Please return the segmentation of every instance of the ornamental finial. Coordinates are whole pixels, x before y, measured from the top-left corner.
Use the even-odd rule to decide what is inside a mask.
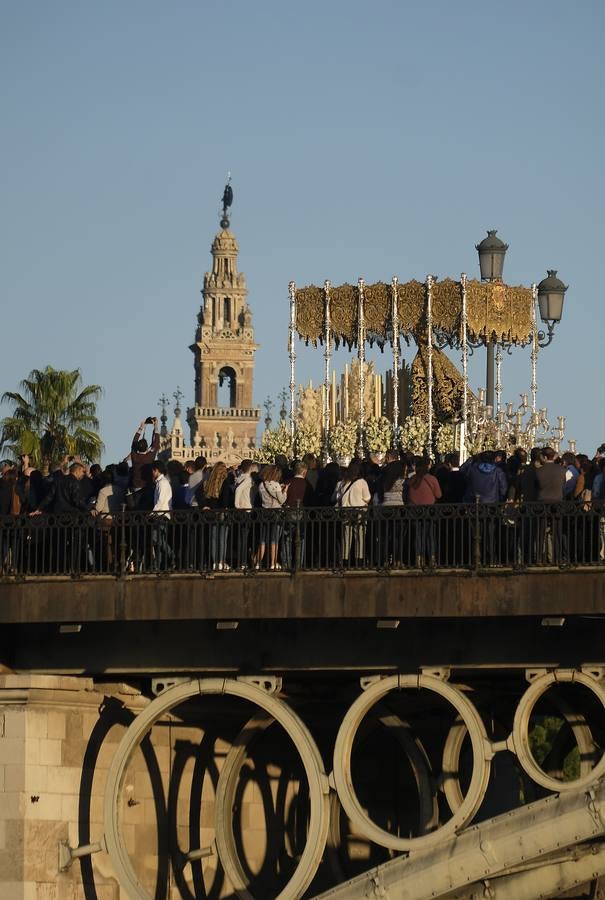
[[[221,228],[226,229],[229,227],[230,223],[228,212],[228,208],[232,205],[233,199],[233,190],[231,186],[231,174],[229,171],[226,185],[225,186],[222,201],[223,208],[222,213],[222,217],[220,221]]]

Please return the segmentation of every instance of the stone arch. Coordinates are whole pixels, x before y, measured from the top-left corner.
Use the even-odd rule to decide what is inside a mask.
[[[217,392],[218,406],[221,407],[228,406],[232,408],[237,405],[237,377],[235,369],[229,365],[223,365],[218,372]],[[227,390],[227,403],[221,401],[221,388],[226,386]],[[223,391],[223,397],[225,396]]]

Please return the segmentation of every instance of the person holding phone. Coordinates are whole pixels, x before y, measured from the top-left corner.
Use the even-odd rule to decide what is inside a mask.
[[[132,440],[130,459],[131,459],[131,487],[136,491],[143,488],[144,482],[141,476],[141,471],[144,465],[150,465],[155,459],[160,448],[160,434],[159,425],[157,417],[149,417],[141,422]],[[147,424],[153,425],[153,436],[150,448],[144,436],[144,431]]]

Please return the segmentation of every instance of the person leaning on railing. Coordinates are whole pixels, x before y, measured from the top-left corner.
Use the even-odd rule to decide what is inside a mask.
[[[365,542],[365,534],[366,530],[365,515],[361,511],[366,509],[371,500],[371,495],[368,483],[362,476],[362,465],[360,460],[354,458],[349,465],[344,476],[338,483],[334,492],[333,501],[340,509],[356,509],[361,510],[357,515],[350,514],[342,524],[341,555],[342,565],[348,565],[352,548],[354,553],[355,565],[359,568],[364,568]]]
[[[404,563],[404,530],[402,517],[394,514],[392,517],[386,516],[379,526],[378,556],[382,564],[388,564],[399,567]],[[382,473],[379,486],[378,497],[381,507],[398,508],[402,507],[404,503],[404,493],[406,489],[406,468],[404,462],[398,459],[390,459],[387,463]]]
[[[285,486],[282,482],[284,476],[281,468],[277,466],[265,466],[261,472],[261,480],[259,486],[259,495],[263,509],[275,511],[281,509],[284,505],[287,497]],[[268,521],[264,522],[261,531],[261,538],[255,563],[256,568],[259,568],[264,558],[266,546],[269,545],[269,570],[275,570],[281,568],[277,558],[279,544],[283,526],[281,516],[278,517],[276,511],[270,514],[275,517]]]
[[[0,482],[0,517],[17,516],[21,513],[22,502],[18,487],[17,470],[13,467],[5,467]],[[0,545],[0,573],[4,574],[15,569],[17,564],[16,553],[16,537],[14,528],[2,527]]]
[[[496,454],[492,451],[484,451],[476,458],[470,459],[460,468],[466,479],[466,485],[463,501],[468,503],[489,504],[498,504],[505,501],[508,491],[508,482],[504,471],[496,462]],[[476,521],[473,525],[475,537],[474,545],[479,547],[482,564],[493,565],[499,561],[496,556],[496,548],[502,545],[498,539],[501,522],[493,516],[488,515],[481,517],[479,526]]]
[[[118,541],[113,518],[121,512],[125,502],[125,495],[129,478],[129,469],[127,463],[122,462],[105,473],[107,481],[98,491],[95,504],[95,510],[97,514],[100,533],[97,543],[100,543],[100,553],[95,555],[106,561],[107,568],[111,570],[116,562],[116,550]]]
[[[166,476],[166,466],[161,460],[155,460],[151,465],[151,474],[154,486],[152,517],[153,521],[151,535],[152,539],[153,563],[156,569],[164,570],[173,564],[174,556],[173,550],[168,540],[168,528],[172,506],[172,489],[169,480]]]
[[[418,457],[415,464],[415,474],[407,481],[405,498],[411,506],[430,507],[443,497],[439,482],[435,476],[430,474],[430,459]],[[435,521],[423,517],[415,521],[415,559],[416,567],[420,568],[427,562],[433,566],[435,562]]]
[[[238,471],[235,475],[234,486],[234,508],[242,511],[242,519],[239,523],[238,557],[237,564],[242,571],[247,568],[252,548],[250,544],[251,530],[251,510],[258,505],[258,483],[256,478],[258,471],[258,464],[249,459],[244,459],[241,464]]]
[[[312,507],[314,503],[314,492],[307,478],[308,470],[305,462],[298,460],[294,463],[293,472],[293,477],[285,488],[286,498],[284,505],[284,520],[280,543],[280,550],[282,565],[289,570],[292,566],[293,553],[297,531],[297,526],[300,541],[299,562],[305,560],[305,530],[304,525],[300,520],[300,516],[292,511],[307,507]]]
[[[30,512],[29,516],[36,516],[45,512],[62,513],[77,512],[86,513],[90,511],[80,489],[80,483],[86,474],[85,466],[80,461],[74,461],[69,465],[68,475],[54,478],[48,492],[36,509]]]
[[[538,485],[537,500],[541,503],[545,504],[544,513],[539,523],[537,551],[538,557],[537,562],[557,564],[562,560],[564,551],[561,521],[561,505],[564,498],[564,492],[566,481],[566,470],[560,465],[556,451],[549,446],[542,449],[542,465],[536,471],[536,477]]]
[[[204,511],[212,512],[212,519],[210,527],[210,560],[214,571],[228,571],[230,567],[226,559],[229,528],[222,511],[233,507],[233,491],[234,479],[223,462],[217,462],[214,466],[207,481],[199,485],[196,494],[198,505]]]
[[[592,484],[592,506],[599,511],[599,559],[601,563],[605,564],[605,456],[602,456],[597,459],[597,473],[594,477]]]
[[[67,475],[54,476],[50,489],[37,508],[29,513],[29,517],[35,517],[47,512],[51,512],[56,515],[71,513],[96,515],[96,510],[90,510],[80,489],[80,484],[86,475],[86,467],[79,461],[75,461],[70,464]],[[92,551],[89,545],[89,535],[81,520],[68,528],[57,528],[56,539],[49,548],[50,557],[44,562],[50,572],[65,573],[86,571]]]

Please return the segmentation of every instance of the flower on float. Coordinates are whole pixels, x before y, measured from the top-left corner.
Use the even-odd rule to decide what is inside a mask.
[[[448,422],[440,424],[437,428],[434,444],[435,451],[441,455],[445,455],[455,450],[455,439],[456,437],[454,425]]]
[[[328,447],[330,455],[333,459],[349,459],[354,456],[357,442],[357,423],[351,419],[337,422],[330,430],[328,440]]]
[[[393,429],[390,421],[384,416],[378,417],[372,416],[366,421],[364,431],[364,438],[365,448],[368,453],[383,453],[390,449],[393,441]]]
[[[420,416],[416,416],[412,415],[405,418],[400,430],[400,443],[402,448],[416,455],[424,453],[427,448],[428,440],[428,424],[426,420]]]
[[[298,424],[295,429],[294,448],[294,455],[299,459],[308,454],[319,456],[321,452],[321,438],[318,426],[310,424]]]
[[[265,430],[262,437],[261,446],[251,453],[251,458],[255,461],[273,464],[276,456],[280,454],[285,455],[288,459],[292,459],[293,444],[292,437],[288,427],[283,421],[278,428]]]

